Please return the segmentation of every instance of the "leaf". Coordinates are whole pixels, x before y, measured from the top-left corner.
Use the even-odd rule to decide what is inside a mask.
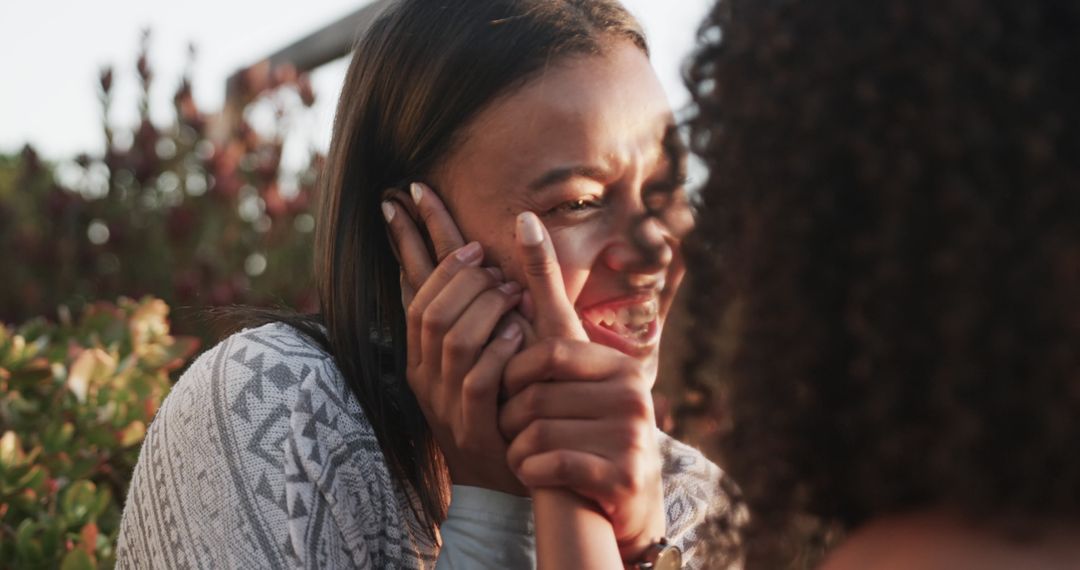
[[[0,439],[0,466],[8,467],[21,464],[25,456],[22,449],[21,444],[17,435],[14,431],[6,431]]]
[[[28,566],[33,567],[37,567],[41,565],[44,557],[41,545],[35,536],[38,530],[38,524],[29,519],[25,519],[18,527],[15,534],[15,542],[17,558]]]
[[[92,482],[85,480],[80,480],[72,483],[64,493],[61,502],[62,511],[71,523],[77,524],[81,523],[92,516],[92,511],[96,505],[96,487]]]
[[[83,550],[75,549],[68,552],[64,557],[59,570],[95,570],[95,564],[93,558]]]
[[[80,544],[83,550],[92,557],[95,551],[99,532],[99,530],[95,522],[90,522],[81,529],[80,534]]]
[[[46,472],[42,467],[35,465],[28,470],[26,474],[22,476],[16,484],[18,488],[32,489],[41,493],[43,484],[46,478]]]
[[[54,553],[63,548],[61,540],[61,537],[65,529],[63,521],[54,517],[50,524],[44,526],[40,535],[41,538],[40,542],[43,552]]]
[[[65,422],[61,424],[50,424],[41,438],[47,454],[55,453],[65,448],[70,442],[74,434],[74,426],[72,422]]]
[[[107,510],[112,501],[112,492],[107,488],[103,488],[98,491],[92,504],[90,513],[92,518],[98,518]]]
[[[153,342],[157,342],[162,338],[167,337],[169,332],[169,326],[167,318],[169,311],[168,305],[162,299],[148,298],[142,301],[131,317],[129,323],[129,330],[135,351],[139,352],[141,348]]]
[[[71,366],[65,385],[73,392],[80,403],[86,403],[91,386],[101,378],[112,374],[116,369],[116,360],[106,352],[98,348],[93,348],[82,351]]]
[[[52,374],[52,370],[51,366],[47,361],[37,359],[18,367],[9,372],[9,381],[13,388],[20,389],[34,385],[43,380],[49,378]]]
[[[131,423],[125,428],[121,432],[119,436],[120,443],[122,447],[129,447],[138,444],[145,438],[146,432],[146,424],[141,421],[137,420]]]

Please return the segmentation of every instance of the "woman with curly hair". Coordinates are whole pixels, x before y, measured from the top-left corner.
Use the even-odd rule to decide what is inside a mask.
[[[711,11],[688,77],[699,110],[692,122],[694,146],[710,167],[698,229],[688,253],[692,294],[700,335],[694,381],[715,395],[722,463],[740,486],[751,521],[743,533],[732,520],[721,521],[729,556],[744,557],[749,568],[811,567],[824,560],[824,568],[1080,568],[1080,241],[1080,2],[984,0],[724,0]],[[717,358],[719,346],[733,347],[730,358]]]

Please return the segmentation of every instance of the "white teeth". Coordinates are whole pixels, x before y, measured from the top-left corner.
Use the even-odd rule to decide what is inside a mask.
[[[617,308],[603,307],[592,309],[583,313],[583,318],[594,324],[611,330],[621,335],[634,338],[642,338],[650,332],[650,324],[658,317],[658,303],[655,298],[645,302],[623,305]]]
[[[632,325],[632,313],[629,306],[622,306],[618,311],[618,323],[625,325]]]

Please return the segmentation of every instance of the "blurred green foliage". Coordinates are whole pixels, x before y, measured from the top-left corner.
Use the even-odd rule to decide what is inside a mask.
[[[115,561],[115,547],[123,501],[146,429],[170,387],[169,373],[183,366],[199,347],[197,339],[170,335],[167,304],[150,296],[138,302],[122,298],[118,304],[98,303],[88,305],[77,322],[63,316],[58,324],[36,319],[14,328],[0,326],[0,568],[111,568]]]
[[[204,307],[228,305],[284,305],[300,311],[315,311],[316,303],[311,281],[313,219],[309,212],[322,157],[313,151],[304,166],[286,173],[280,164],[290,115],[314,103],[307,76],[284,69],[266,75],[259,85],[240,85],[242,100],[231,118],[203,113],[194,102],[189,71],[180,80],[173,101],[173,121],[163,127],[151,121],[150,90],[155,78],[148,59],[148,33],[142,41],[134,70],[139,83],[138,121],[132,129],[112,122],[114,70],[103,69],[97,87],[102,116],[104,152],[83,154],[70,161],[46,162],[28,145],[16,156],[0,156],[0,246],[4,261],[0,292],[0,568],[111,568],[124,498],[145,432],[176,375],[200,345],[215,338],[205,318],[173,323],[187,337],[170,335],[169,309],[186,308],[196,318]],[[257,132],[248,122],[252,108],[273,114],[271,133]],[[118,304],[97,301],[121,298]]]
[[[97,88],[103,120],[104,153],[80,155],[72,161],[47,164],[29,145],[17,156],[0,156],[0,251],[4,251],[4,278],[0,284],[0,322],[20,322],[38,315],[53,316],[61,305],[76,313],[93,300],[156,295],[176,309],[228,305],[280,305],[311,312],[317,305],[311,282],[311,246],[314,221],[309,212],[322,157],[313,151],[304,167],[283,173],[280,160],[290,116],[313,104],[310,84],[303,74],[280,72],[258,88],[263,97],[243,101],[272,114],[273,133],[257,133],[246,119],[251,115],[242,108],[236,120],[224,121],[199,109],[193,98],[189,71],[180,81],[174,97],[174,122],[162,128],[151,121],[149,93],[154,80],[144,37],[135,68],[140,88],[138,123],[131,129],[112,124],[113,69],[102,70]],[[176,328],[210,339],[213,335],[181,320]]]

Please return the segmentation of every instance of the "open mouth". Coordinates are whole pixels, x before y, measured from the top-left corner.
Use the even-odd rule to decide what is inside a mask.
[[[659,312],[659,301],[654,294],[644,298],[627,299],[593,306],[580,312],[584,326],[594,341],[605,344],[629,354],[642,354],[651,352],[658,340],[659,332],[658,320]]]

